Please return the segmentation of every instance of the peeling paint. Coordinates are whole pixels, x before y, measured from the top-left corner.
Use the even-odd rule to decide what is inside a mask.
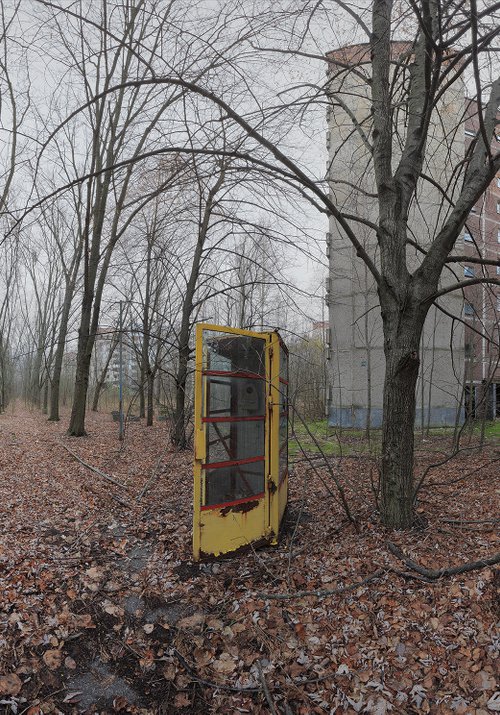
[[[226,507],[220,510],[221,516],[225,517],[229,513],[240,513],[244,514],[258,507],[260,502],[258,500],[254,500],[231,506]]]

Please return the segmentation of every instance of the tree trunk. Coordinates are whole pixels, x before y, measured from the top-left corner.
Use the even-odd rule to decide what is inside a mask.
[[[86,434],[85,429],[85,424],[86,404],[89,380],[90,367],[92,350],[93,345],[90,340],[90,330],[92,297],[91,293],[87,291],[82,308],[79,332],[78,350],[72,410],[68,430],[69,436],[83,436]]]
[[[74,288],[74,282],[70,282],[66,287],[60,325],[57,340],[57,345],[54,360],[54,366],[51,384],[50,395],[50,407],[48,421],[60,421],[59,411],[60,393],[60,385],[63,361],[71,304]]]
[[[63,350],[61,350],[61,354],[59,356],[59,346],[58,346],[55,360],[50,392],[50,407],[48,421],[59,421],[60,419],[59,411],[60,393],[60,384],[62,368],[63,354]]]
[[[143,367],[141,363],[139,383],[138,387],[139,397],[139,417],[144,419],[146,408],[145,391],[144,387],[146,379],[146,375]]]
[[[100,395],[104,386],[106,377],[106,370],[103,370],[100,377],[97,382],[95,388],[93,397],[92,408],[93,413],[98,411],[98,406]]]
[[[406,326],[397,325],[389,331],[385,329],[385,343],[386,371],[384,385],[381,487],[382,497],[381,508],[383,524],[390,528],[403,529],[410,528],[413,522],[413,503],[414,497],[413,480],[414,432],[416,405],[416,389],[420,362],[419,357],[419,345],[423,320],[414,319],[406,322]]]
[[[86,436],[85,427],[86,401],[88,389],[91,355],[86,352],[78,359],[77,364],[73,403],[68,433],[71,436]]]
[[[153,413],[154,391],[154,373],[150,370],[147,376],[147,401],[146,422],[146,426],[153,426]]]
[[[43,398],[42,411],[43,415],[48,413],[48,408],[49,386],[49,377],[47,373],[44,383],[43,388]]]
[[[172,439],[175,446],[180,449],[185,449],[187,446],[187,442],[185,426],[186,420],[185,408],[186,386],[188,371],[188,365],[190,352],[189,347],[189,335],[187,330],[184,339],[181,331],[181,342],[179,350],[179,360],[176,378],[176,399],[174,415],[173,435]]]
[[[190,353],[189,342],[191,326],[190,322],[195,292],[197,284],[204,245],[208,232],[215,196],[223,184],[226,170],[222,169],[214,186],[210,189],[205,206],[202,220],[200,224],[197,243],[195,248],[191,270],[185,293],[182,309],[181,327],[179,333],[178,364],[176,379],[176,389],[174,419],[172,438],[173,444],[180,449],[187,448],[185,403],[186,395],[186,386]]]

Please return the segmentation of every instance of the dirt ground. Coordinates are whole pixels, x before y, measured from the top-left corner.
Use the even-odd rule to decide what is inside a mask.
[[[500,711],[499,660],[499,574],[494,565],[430,580],[401,559],[403,555],[429,570],[456,566],[498,555],[500,445],[487,445],[482,451],[470,450],[430,472],[418,505],[419,527],[407,533],[386,531],[379,525],[372,487],[375,472],[370,457],[331,459],[334,473],[344,486],[356,523],[349,522],[338,502],[334,483],[328,471],[302,461],[293,466],[289,507],[279,545],[210,563],[194,564],[191,559],[192,454],[169,452],[165,422],[146,429],[142,422],[130,423],[123,445],[109,414],[90,414],[86,439],[66,437],[67,420],[50,424],[42,415],[17,407],[0,417],[0,712],[34,715],[49,713],[263,713],[277,714],[340,713],[424,713],[485,715]],[[418,474],[431,460],[440,461],[439,446],[431,443],[419,459]],[[124,486],[116,485],[78,462],[64,446]],[[150,479],[150,489],[141,500],[137,498]]]

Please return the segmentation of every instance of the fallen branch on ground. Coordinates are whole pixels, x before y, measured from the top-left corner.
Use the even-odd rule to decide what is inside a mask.
[[[469,572],[490,566],[500,563],[500,553],[484,559],[472,562],[468,562],[460,566],[444,568],[437,570],[425,568],[404,555],[400,548],[391,542],[388,542],[389,551],[395,556],[405,563],[407,567],[428,579],[435,580],[445,576],[451,576]]]
[[[299,591],[294,593],[272,594],[257,592],[255,596],[268,600],[285,600],[299,598],[309,596],[314,596],[320,598],[341,594],[355,590],[359,587],[364,585],[380,577],[385,573],[385,569],[379,569],[370,576],[356,583],[343,587],[339,587],[332,589],[326,590]]]
[[[68,447],[62,443],[58,443],[61,446],[77,460],[81,464],[101,477],[107,481],[123,489],[128,490],[127,486],[110,476],[106,474],[97,468],[91,465],[82,459]]]

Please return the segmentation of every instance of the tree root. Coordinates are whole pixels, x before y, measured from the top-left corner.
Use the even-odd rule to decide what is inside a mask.
[[[390,552],[399,559],[405,563],[407,567],[418,574],[431,582],[446,576],[452,576],[480,569],[500,563],[500,552],[490,557],[480,560],[466,563],[459,566],[444,568],[436,570],[432,569],[428,569],[415,562],[408,557],[392,542],[388,542],[387,545]]]

